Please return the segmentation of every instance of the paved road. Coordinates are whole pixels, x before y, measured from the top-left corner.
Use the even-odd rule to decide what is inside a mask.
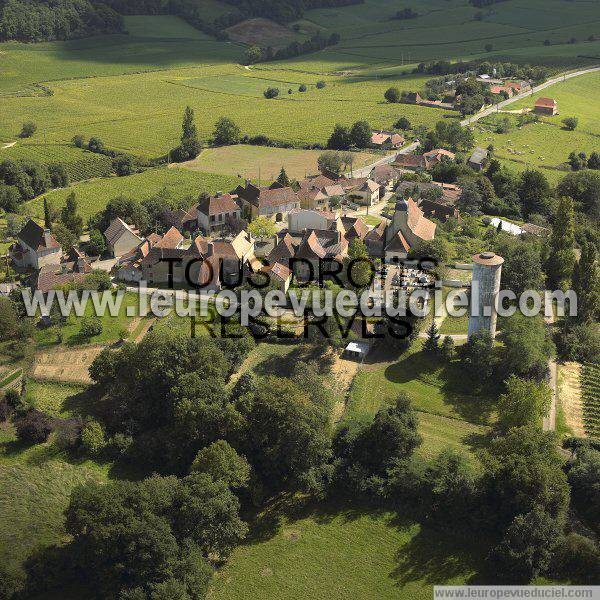
[[[563,74],[548,80],[540,85],[536,86],[527,92],[514,96],[476,114],[468,118],[461,121],[461,125],[465,126],[473,123],[504,107],[544,89],[557,83],[559,83],[568,79],[594,72],[600,71],[600,67],[592,67],[590,68],[581,70],[570,73]]]

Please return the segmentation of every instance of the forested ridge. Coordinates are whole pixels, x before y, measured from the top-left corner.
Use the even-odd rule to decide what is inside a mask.
[[[93,35],[119,32],[123,30],[123,20],[121,15],[111,8],[102,3],[93,3],[88,0],[0,0],[0,41],[13,40],[30,42],[71,39]]]
[[[232,8],[232,13],[214,20],[207,19],[201,0],[96,0],[0,0],[0,41],[14,40],[30,42],[64,40],[100,34],[120,32],[124,30],[122,15],[149,15],[170,14],[182,17],[195,27],[216,35],[222,29],[250,17],[267,17],[282,22],[288,22],[302,17],[306,9],[330,6],[339,6],[359,3],[363,0],[225,0]]]

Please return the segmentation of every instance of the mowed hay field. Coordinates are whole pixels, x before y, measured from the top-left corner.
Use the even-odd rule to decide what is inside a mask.
[[[597,100],[600,96],[600,72],[595,72],[558,83],[507,107],[511,111],[515,111],[533,108],[537,97],[551,97],[558,101],[559,115],[551,117],[542,116],[539,122],[530,124],[518,129],[516,125],[516,117],[509,115],[514,124],[512,130],[505,134],[492,133],[494,117],[483,119],[475,128],[478,139],[483,146],[493,143],[495,156],[513,170],[522,170],[528,167],[541,169],[551,182],[556,183],[569,169],[564,165],[571,151],[590,153],[600,147],[600,114]],[[580,120],[575,131],[567,131],[561,120],[567,117],[576,117]]]
[[[283,165],[289,178],[301,179],[307,175],[318,172],[317,160],[322,151],[316,150],[300,150],[275,148],[259,146],[236,145],[224,147],[206,149],[194,160],[183,163],[170,165],[174,168],[225,174],[232,177],[239,177],[259,180],[270,183],[277,177]],[[376,154],[365,152],[356,152],[354,156],[354,169],[371,163],[381,157]]]

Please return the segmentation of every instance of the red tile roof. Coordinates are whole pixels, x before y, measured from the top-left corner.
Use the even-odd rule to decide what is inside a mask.
[[[535,105],[537,107],[543,107],[554,108],[557,104],[555,99],[545,97],[541,97],[536,100]]]
[[[204,199],[199,202],[197,209],[198,211],[208,216],[239,211],[240,209],[238,205],[235,201],[236,196],[229,194],[222,194],[222,195]]]
[[[159,241],[153,245],[157,248],[165,248],[174,249],[179,247],[183,241],[183,236],[178,229],[172,226],[165,234],[160,241]]]

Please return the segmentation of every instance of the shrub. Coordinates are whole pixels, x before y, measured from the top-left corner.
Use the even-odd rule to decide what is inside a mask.
[[[119,155],[113,159],[112,164],[113,169],[118,176],[125,176],[133,174],[133,161],[131,157],[123,154],[124,155]]]
[[[306,92],[307,90],[307,86],[305,84],[301,84],[298,89],[299,92]]]
[[[73,144],[78,148],[83,148],[84,146],[84,138],[83,136],[78,134],[79,135],[75,135],[72,139]]]
[[[96,137],[91,137],[88,142],[88,150],[92,152],[104,154],[105,150],[104,144],[101,139]]]
[[[31,409],[24,415],[16,420],[15,425],[17,436],[20,441],[31,444],[37,444],[46,442],[52,430],[51,422],[48,416],[39,410]]]
[[[321,80],[316,83],[316,88],[318,89],[322,89],[326,87],[326,83],[323,81]]]
[[[96,421],[89,421],[84,427],[81,433],[81,442],[85,450],[92,456],[99,456],[106,447],[107,443],[104,430],[100,424]]]
[[[276,98],[279,94],[279,88],[269,87],[264,91],[264,97],[268,99]]]
[[[566,129],[570,131],[571,131],[575,130],[578,124],[578,118],[576,117],[568,117],[564,119],[563,118],[562,122]]]
[[[80,331],[82,336],[88,338],[96,336],[101,334],[103,330],[102,322],[100,318],[92,316],[88,317],[84,317],[82,321]]]
[[[81,441],[81,437],[83,426],[83,421],[79,418],[72,419],[66,419],[62,420],[56,425],[55,430],[54,444],[61,450],[72,450],[78,447]]]
[[[393,87],[389,87],[386,91],[385,90],[384,97],[388,103],[397,103],[399,102],[401,97],[398,88]]]
[[[28,121],[23,123],[20,135],[21,138],[29,138],[33,136],[37,129],[37,125],[32,121]]]
[[[394,125],[395,128],[400,129],[406,131],[412,129],[411,124],[408,118],[404,117],[400,117],[396,122]]]

